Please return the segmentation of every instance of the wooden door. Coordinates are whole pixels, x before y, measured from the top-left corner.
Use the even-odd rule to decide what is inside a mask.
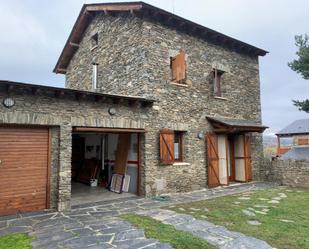
[[[118,141],[115,159],[114,169],[113,173],[125,175],[127,168],[127,163],[129,150],[131,138],[131,134],[119,134],[118,137]]]
[[[49,132],[48,128],[25,128],[1,127],[0,130],[0,215],[11,214],[21,212],[36,211],[48,208],[49,196],[47,191],[48,187],[49,169]]]
[[[218,145],[218,138],[216,134],[214,133],[207,133],[206,136],[207,151],[208,167],[208,186],[211,187],[215,187],[220,185],[219,174],[219,164]]]
[[[246,181],[252,181],[252,168],[251,151],[251,136],[247,134],[245,135],[244,136],[244,157],[245,161],[246,177]]]
[[[221,185],[228,185],[229,181],[228,176],[228,150],[227,146],[228,146],[227,140],[227,136],[224,134],[219,134],[217,137],[218,145],[218,149],[219,167],[219,180]]]
[[[233,136],[229,136],[228,140],[229,152],[229,174],[230,172],[229,177],[229,181],[232,182],[230,181],[235,181],[235,166],[234,149],[234,140]]]
[[[244,140],[244,135],[242,134],[238,135],[235,135],[234,138],[234,148],[235,168],[235,179],[236,181],[245,182],[246,180],[246,173],[245,152],[244,147],[245,149]]]

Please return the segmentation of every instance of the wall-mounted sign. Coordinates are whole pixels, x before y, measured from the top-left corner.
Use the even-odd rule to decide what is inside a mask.
[[[9,98],[5,98],[3,101],[3,105],[7,108],[10,108],[14,106],[15,105],[15,101],[11,98],[7,97]]]

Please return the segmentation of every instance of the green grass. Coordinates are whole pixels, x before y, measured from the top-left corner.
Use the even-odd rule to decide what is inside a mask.
[[[149,217],[139,215],[131,214],[121,215],[122,219],[126,220],[135,226],[141,229],[144,229],[147,238],[151,238],[158,239],[162,243],[167,243],[171,246],[176,249],[214,249],[217,248],[209,244],[205,241],[187,232],[180,231],[176,230],[173,226],[164,224]]]
[[[12,235],[8,235],[0,237],[0,249],[30,249],[31,247],[30,245],[32,238],[24,234],[10,234]]]
[[[292,189],[284,187],[275,188],[216,198],[208,200],[182,204],[167,208],[180,213],[184,213],[189,214],[199,219],[205,219],[216,224],[224,226],[231,230],[240,232],[266,241],[272,246],[281,249],[309,249],[309,189]],[[242,210],[250,207],[261,212],[263,208],[254,207],[254,205],[267,205],[269,210],[266,215],[257,213],[255,217],[250,217],[244,214]],[[264,200],[258,198],[270,199],[279,195],[279,193],[287,194],[287,198],[281,199],[279,204],[271,204]],[[256,220],[262,223],[258,226],[248,225],[247,220]],[[250,200],[241,200],[237,198],[245,196],[249,196]],[[286,220],[295,221],[292,223],[287,223],[280,220]],[[235,202],[241,202],[236,205]]]

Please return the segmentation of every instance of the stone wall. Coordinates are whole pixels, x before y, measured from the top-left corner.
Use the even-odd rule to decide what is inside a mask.
[[[212,116],[216,115],[226,117],[244,119],[261,122],[259,71],[258,58],[240,54],[223,47],[214,45],[206,41],[161,25],[150,20],[133,17],[129,14],[111,15],[98,14],[88,28],[81,42],[80,47],[69,64],[66,76],[67,87],[82,89],[91,89],[91,61],[98,63],[98,91],[128,95],[134,95],[155,98],[157,101],[145,120],[145,126],[147,130],[145,137],[145,169],[143,181],[145,182],[145,194],[150,195],[171,192],[184,192],[202,188],[207,186],[207,166],[205,141],[197,139],[197,133],[211,131],[212,127],[206,120],[206,116]],[[169,128],[186,131],[185,142],[185,163],[171,166],[164,166],[159,164],[159,132],[160,128]],[[182,48],[187,53],[187,84],[183,86],[171,84],[170,57]],[[262,154],[262,140],[260,134],[253,134],[252,145],[253,174],[255,181],[261,178],[260,162]],[[212,69],[214,64],[223,66],[226,70],[222,79],[223,98],[214,98],[213,91]],[[99,33],[99,43],[97,49],[91,50],[91,34]]]
[[[109,100],[99,101],[88,99],[81,100],[37,94],[15,90],[9,95],[17,104],[11,109],[0,107],[0,123],[47,125],[53,127],[53,150],[58,150],[52,154],[52,171],[51,178],[52,192],[51,197],[52,207],[57,206],[59,210],[68,209],[70,205],[71,129],[76,126],[123,128],[142,128],[147,131],[141,138],[140,193],[150,196],[165,193],[190,191],[207,187],[207,166],[205,141],[197,138],[197,133],[201,131],[205,133],[212,130],[211,124],[207,122],[206,117],[215,115],[261,122],[258,58],[240,54],[222,47],[211,44],[204,40],[173,30],[158,23],[124,14],[114,16],[99,14],[89,26],[67,70],[66,79],[66,87],[77,89],[91,90],[92,62],[98,63],[98,90],[106,93],[148,97],[156,100],[153,107],[130,106],[123,103],[116,104]],[[159,163],[159,130],[163,128],[185,131],[184,144],[184,163],[166,166]],[[185,50],[187,55],[187,78],[186,85],[172,84],[170,78],[170,56],[181,49]],[[252,145],[253,176],[257,181],[261,176],[260,164],[262,152],[262,142],[260,134],[253,134]],[[222,79],[223,98],[214,98],[213,93],[212,69],[214,64],[221,64],[226,70]],[[97,32],[100,41],[96,49],[91,49],[91,36]],[[112,116],[107,113],[110,107],[116,108],[116,115]],[[1,101],[9,94],[1,93]]]
[[[133,107],[130,107],[124,103],[115,104],[111,101],[107,100],[98,102],[93,99],[76,100],[73,96],[68,98],[50,96],[43,94],[34,95],[26,91],[15,89],[9,93],[0,92],[0,101],[9,96],[15,100],[15,106],[9,109],[0,104],[0,124],[40,125],[51,127],[51,159],[50,182],[50,207],[54,209],[63,210],[70,208],[71,188],[71,151],[72,129],[75,126],[121,128],[145,128],[143,120],[148,118],[149,107],[143,107],[138,104]],[[112,116],[107,112],[111,106],[117,110],[116,114]],[[141,174],[143,177],[145,164],[142,156],[141,165]],[[144,181],[141,181],[140,189],[145,190]],[[141,194],[146,193],[141,190]]]
[[[309,187],[309,161],[288,160],[284,160],[276,159],[272,161],[268,159],[265,159],[265,172],[266,180],[293,187]]]
[[[59,162],[59,151],[60,153],[59,146],[59,127],[55,126],[51,128],[51,140],[52,138],[51,146],[51,167],[50,177],[51,175],[50,182],[50,208],[52,209],[56,209],[58,205],[58,190],[59,190],[58,186],[58,182]]]

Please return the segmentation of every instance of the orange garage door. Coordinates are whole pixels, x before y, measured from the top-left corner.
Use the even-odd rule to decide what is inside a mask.
[[[48,167],[49,155],[49,132],[48,128],[26,128],[4,127],[0,127],[0,215],[11,214],[19,212],[24,212],[40,210],[47,208]]]

